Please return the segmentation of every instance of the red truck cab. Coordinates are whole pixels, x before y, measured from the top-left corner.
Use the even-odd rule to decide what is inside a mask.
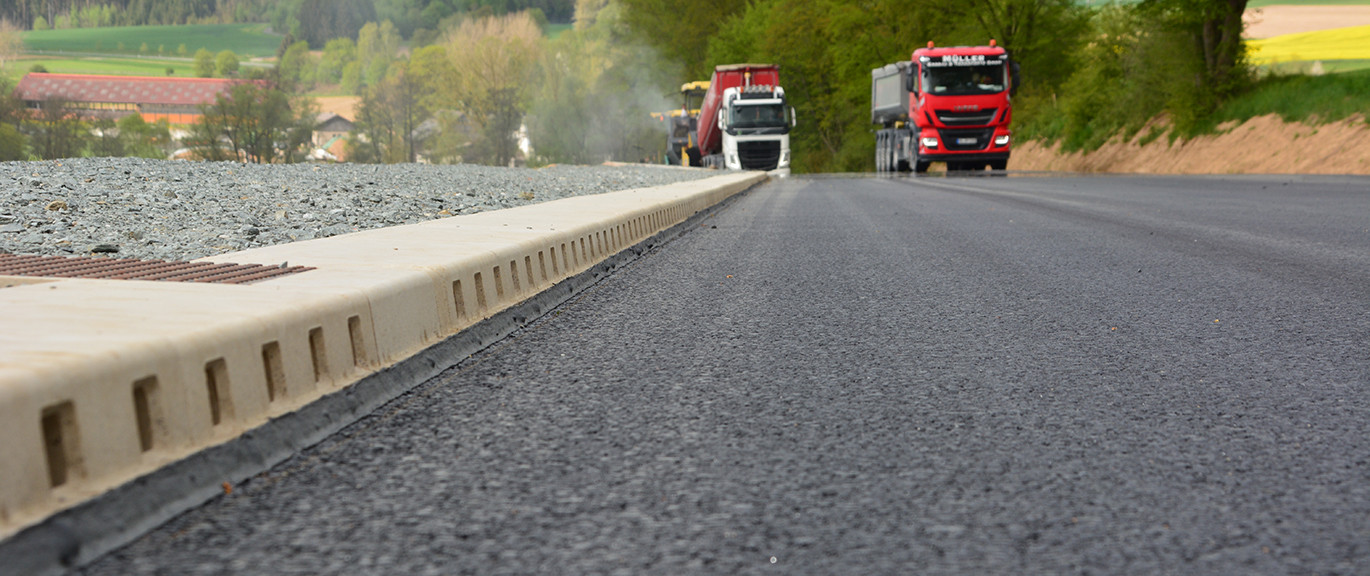
[[[1014,77],[1007,51],[992,41],[989,46],[937,48],[930,42],[928,47],[914,50],[909,118],[917,128],[917,162],[921,164],[939,161],[948,163],[948,169],[979,169],[986,166],[998,170],[1005,169],[1009,157],[1011,136],[1010,125],[1012,114],[1011,99]]]
[[[876,168],[880,172],[912,170],[924,173],[932,162],[945,162],[949,171],[990,169],[1003,170],[1007,167],[1011,144],[1012,95],[1018,82],[1016,68],[1007,51],[991,40],[988,46],[935,47],[932,43],[913,52],[910,60],[891,64],[872,70],[872,122],[883,125],[877,133]]]

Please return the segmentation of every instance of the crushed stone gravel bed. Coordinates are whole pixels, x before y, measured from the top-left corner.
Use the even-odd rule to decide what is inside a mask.
[[[537,169],[455,165],[399,165],[319,164],[267,165],[103,158],[0,163],[0,252],[65,256],[106,255],[121,258],[188,260],[247,249],[542,202],[575,196],[647,187],[705,178],[717,173],[647,165],[553,166]]]

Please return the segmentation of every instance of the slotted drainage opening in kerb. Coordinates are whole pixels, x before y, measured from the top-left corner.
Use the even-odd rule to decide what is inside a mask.
[[[58,278],[113,279],[236,284],[244,284],[315,269],[302,266],[273,266],[269,265],[150,260],[0,254],[0,276],[16,276]]]

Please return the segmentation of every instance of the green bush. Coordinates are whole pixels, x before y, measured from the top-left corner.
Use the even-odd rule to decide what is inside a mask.
[[[25,152],[25,136],[9,124],[0,123],[0,161],[13,161],[26,160],[27,156]]]
[[[1229,121],[1244,121],[1257,116],[1274,113],[1289,122],[1331,122],[1345,119],[1357,114],[1370,118],[1370,69],[1320,76],[1296,75],[1272,75],[1258,81],[1250,91],[1232,99],[1218,108],[1209,121],[1210,128]]]

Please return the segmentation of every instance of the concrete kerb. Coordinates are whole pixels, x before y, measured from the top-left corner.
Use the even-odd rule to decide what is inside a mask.
[[[181,512],[222,493],[222,483],[241,481],[312,445],[573,296],[622,263],[682,232],[713,206],[767,179],[763,174],[727,174],[691,183],[584,197],[236,253],[205,260],[310,265],[317,270],[244,286],[92,280],[0,281],[0,346],[0,557],[0,574],[42,574],[89,562]]]

